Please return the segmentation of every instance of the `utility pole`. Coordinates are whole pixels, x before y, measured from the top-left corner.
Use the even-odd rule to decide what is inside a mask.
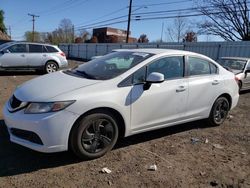
[[[74,43],[74,39],[75,33],[74,24],[72,27],[72,43]]]
[[[128,19],[127,29],[127,33],[125,34],[127,34],[126,39],[126,43],[128,43],[129,39],[130,26],[131,16],[132,4],[132,0],[130,0],[129,8]]]
[[[161,35],[161,44],[163,41],[163,34],[164,26],[164,22],[162,22],[162,26]]]
[[[12,38],[11,35],[11,26],[8,27],[10,39]]]
[[[28,12],[28,16],[31,16],[32,18],[33,25],[32,30],[32,42],[34,42],[34,38],[35,26],[35,18],[38,18],[40,16],[33,14],[29,14]]]

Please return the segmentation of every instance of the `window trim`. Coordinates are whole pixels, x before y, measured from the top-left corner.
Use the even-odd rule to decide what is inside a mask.
[[[219,73],[219,69],[217,65],[209,60],[205,59],[202,57],[197,56],[193,55],[187,55],[186,67],[186,71],[187,77],[191,78],[194,77],[208,76],[213,75],[218,75]],[[189,62],[189,58],[191,58],[189,57],[194,58],[200,59],[209,63],[209,72],[211,73],[207,74],[191,75],[190,76]],[[210,64],[213,64],[216,68],[217,70],[215,74],[212,74],[211,72],[211,68]]]

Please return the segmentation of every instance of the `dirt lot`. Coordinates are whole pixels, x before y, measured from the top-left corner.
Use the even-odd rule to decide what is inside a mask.
[[[231,117],[221,127],[206,127],[203,121],[194,122],[134,136],[121,140],[113,150],[105,156],[99,159],[90,161],[80,161],[68,152],[52,154],[41,154],[9,142],[7,132],[3,120],[2,112],[0,110],[0,187],[100,187],[190,187],[246,187],[250,188],[250,91],[241,94],[238,106],[230,113]],[[13,72],[6,73],[0,72],[0,108],[2,109],[4,103],[11,95],[16,86],[34,77],[39,76],[32,72]],[[157,171],[148,171],[148,165],[156,164],[158,168]],[[101,173],[100,170],[104,167],[108,167],[112,172],[108,174]],[[212,146],[219,143],[219,148]],[[71,61],[71,66],[74,66],[75,62]],[[208,143],[204,143],[207,138]]]

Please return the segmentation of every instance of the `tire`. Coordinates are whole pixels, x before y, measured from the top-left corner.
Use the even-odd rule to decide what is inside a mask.
[[[45,72],[48,73],[52,73],[57,71],[58,70],[58,66],[56,62],[50,61],[46,63],[45,68]]]
[[[218,126],[222,124],[225,120],[227,117],[228,113],[230,109],[230,105],[227,98],[223,97],[219,97],[214,103],[212,108],[210,114],[209,118],[207,119],[208,125],[213,126]]]
[[[242,88],[242,82],[240,80],[238,83],[239,90],[239,94]]]
[[[104,155],[113,148],[118,138],[119,133],[116,118],[108,111],[100,111],[83,117],[76,123],[72,129],[69,140],[69,146],[72,151],[80,158],[86,160],[98,158]]]

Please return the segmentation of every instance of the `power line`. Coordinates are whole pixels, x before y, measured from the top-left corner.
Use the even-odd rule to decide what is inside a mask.
[[[127,9],[127,7],[122,7],[124,8],[121,8],[112,12],[99,17],[95,19],[84,22],[76,25],[77,26],[81,26],[79,25],[86,24],[91,23],[91,22],[100,20],[102,18],[107,17],[111,15],[113,15],[117,13],[122,11],[123,10]]]
[[[57,8],[51,11],[48,11],[47,15],[52,15],[56,13],[64,11],[64,12],[67,11],[76,6],[82,5],[82,4],[87,2],[91,0],[86,0],[78,2],[80,1],[78,0],[73,1],[70,5],[68,5],[65,7]]]
[[[106,20],[105,20],[91,24],[86,25],[82,26],[78,26],[77,28],[84,28],[92,26],[99,24],[104,24],[102,23],[112,21],[122,18],[127,17],[127,15],[123,15],[125,16],[121,16],[113,18]]]
[[[131,21],[142,21],[151,20],[168,19],[178,18],[191,17],[204,16],[204,14],[202,13],[198,13],[194,14],[188,14],[182,15],[166,16],[151,17],[139,18],[132,18]],[[121,20],[119,21],[118,21],[110,23],[99,25],[97,25],[93,27],[87,27],[84,29],[90,29],[95,28],[102,27],[110,25],[118,24],[119,23],[124,23],[128,21],[126,20]],[[224,12],[221,11],[217,11],[219,12],[213,12],[209,13],[212,15],[213,14],[219,14]],[[250,11],[249,9],[248,13]]]
[[[148,6],[158,6],[165,5],[176,4],[188,2],[191,2],[193,0],[181,0],[179,1],[170,2],[164,3],[157,3],[151,4],[137,5],[133,5],[132,7]]]

